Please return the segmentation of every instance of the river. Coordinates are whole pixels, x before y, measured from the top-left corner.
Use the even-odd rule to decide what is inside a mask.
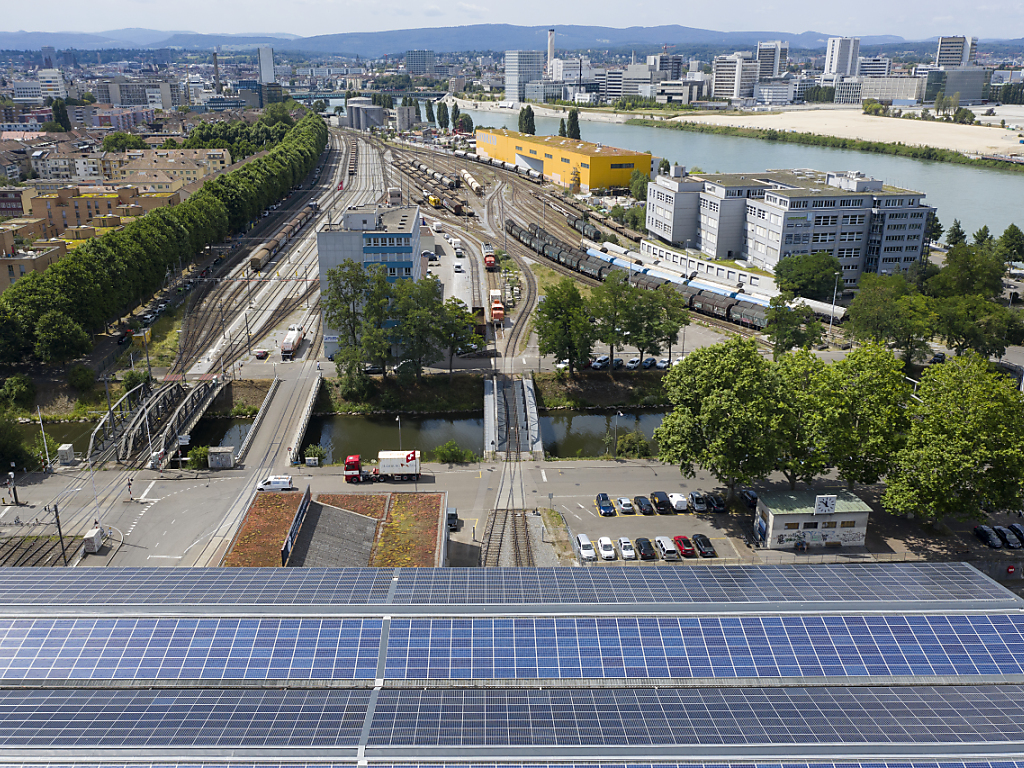
[[[947,228],[956,217],[969,235],[986,224],[994,235],[999,235],[1012,222],[1024,227],[1024,216],[1020,212],[1020,201],[1024,199],[1024,173],[979,168],[837,149],[770,142],[762,140],[611,123],[581,121],[582,139],[633,150],[648,151],[690,168],[698,167],[707,172],[754,172],[769,169],[812,168],[820,170],[858,170],[893,185],[923,192],[927,203],[936,207],[940,221]],[[498,112],[462,110],[471,116],[476,127],[517,128],[518,112],[510,110]],[[535,120],[538,135],[557,135],[559,120],[537,116]]]

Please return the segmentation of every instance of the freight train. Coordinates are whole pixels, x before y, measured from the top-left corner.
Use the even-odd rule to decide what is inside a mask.
[[[668,282],[686,298],[688,307],[697,313],[719,318],[759,331],[766,326],[769,303],[767,299],[684,277],[645,265],[636,253],[621,248],[608,252],[592,248],[582,249],[558,239],[535,224],[525,228],[508,218],[505,223],[506,232],[534,252],[589,277],[603,281],[614,271],[627,272],[631,284],[651,291]],[[791,305],[804,304],[812,307],[816,315],[827,320],[831,310],[830,305],[797,298]],[[846,312],[840,307],[835,307],[835,322],[841,322]]]
[[[250,257],[250,269],[255,272],[261,271],[274,256],[294,237],[301,231],[303,227],[315,217],[316,211],[311,207],[306,207],[279,230],[274,237],[263,243],[254,250]]]
[[[355,176],[357,172],[358,162],[358,142],[350,139],[348,143],[349,153],[348,176]]]
[[[462,150],[457,150],[453,153],[458,157],[475,162],[503,169],[515,173],[521,177],[537,184],[542,184],[544,181],[542,174],[532,169],[518,167],[514,164],[501,161],[496,159],[483,157],[475,153]]]

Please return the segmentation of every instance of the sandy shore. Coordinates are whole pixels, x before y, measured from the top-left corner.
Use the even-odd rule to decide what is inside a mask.
[[[708,114],[688,115],[675,119],[690,122],[749,128],[785,130],[869,141],[896,142],[917,146],[928,146],[952,150],[967,154],[1024,154],[1024,148],[1015,132],[997,127],[957,125],[950,123],[867,116],[858,107],[847,110],[832,109],[791,111],[769,114]]]

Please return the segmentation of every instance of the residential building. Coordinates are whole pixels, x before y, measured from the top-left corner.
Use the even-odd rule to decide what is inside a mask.
[[[758,42],[756,56],[758,63],[758,81],[764,81],[785,75],[787,71],[788,61],[789,43],[781,41]]]
[[[327,294],[327,272],[347,261],[354,261],[366,267],[378,265],[386,268],[389,282],[405,279],[419,280],[427,274],[427,259],[421,255],[420,240],[420,215],[418,206],[386,207],[372,204],[345,209],[341,222],[323,225],[317,233],[317,245],[321,291]],[[323,318],[325,355],[333,355],[339,348],[338,329],[330,327]]]
[[[141,107],[127,108],[97,109],[92,111],[90,125],[94,128],[108,128],[113,131],[130,132],[137,126],[154,122],[155,114],[153,108]]]
[[[955,67],[970,66],[976,64],[977,43],[978,37],[956,36],[939,36],[938,45],[934,65],[940,67]]]
[[[177,205],[181,200],[179,192],[162,192],[144,193],[135,188],[126,186],[111,192],[82,192],[76,187],[68,187],[49,194],[38,195],[32,199],[32,217],[44,219],[59,236],[69,227],[86,225],[99,226],[110,226],[110,224],[98,224],[97,220],[103,217],[137,217],[157,208]]]
[[[828,251],[842,264],[844,286],[855,286],[864,272],[892,273],[906,270],[923,257],[925,226],[933,209],[924,203],[924,194],[891,186],[856,172],[826,173],[808,169],[745,174],[703,174],[687,177],[687,184],[658,176],[648,188],[649,201],[654,191],[654,212],[648,203],[648,230],[651,235],[674,245],[691,245],[713,259],[743,260],[770,273],[781,259],[794,254]],[[699,207],[699,216],[694,220],[693,207]]]
[[[42,69],[37,72],[37,80],[40,86],[40,93],[45,102],[46,98],[59,99],[68,99],[68,91],[62,73],[56,69]]]
[[[448,82],[448,93],[460,93],[465,91],[467,84],[467,78],[463,77],[451,77]]]
[[[887,57],[882,56],[870,58],[859,57],[856,75],[864,77],[888,77],[891,73],[891,60]]]
[[[260,83],[271,83],[276,82],[275,70],[273,59],[273,48],[270,46],[259,46],[257,50],[259,79]]]
[[[754,94],[754,88],[759,76],[759,63],[750,52],[736,52],[729,55],[717,56],[713,62],[712,98],[719,99],[737,99],[752,98]]]
[[[107,152],[103,154],[103,174],[106,179],[122,181],[129,175],[144,171],[149,172],[162,171],[172,178],[180,178],[187,184],[213,173],[225,170],[232,162],[230,151],[225,149],[152,149],[148,150],[128,150],[122,153]]]
[[[0,187],[0,219],[19,218],[28,214],[31,210],[31,200],[36,194],[36,190],[30,187]]]
[[[871,507],[849,490],[840,489],[822,494],[813,490],[768,490],[759,492],[757,505],[754,513],[753,528],[755,539],[770,549],[801,549],[864,546]]]
[[[540,172],[546,179],[565,187],[577,187],[583,191],[628,185],[632,173],[636,169],[652,175],[660,159],[649,154],[555,136],[534,136],[504,129],[476,131],[477,154]]]
[[[91,86],[99,104],[108,104],[112,107],[143,107],[168,111],[187,102],[186,92],[177,81],[152,79],[132,80],[120,77],[108,80],[98,81]]]
[[[411,50],[406,53],[405,58],[406,70],[410,75],[422,75],[433,76],[435,72],[435,53],[431,50]]]
[[[859,59],[860,38],[833,37],[828,39],[824,73],[830,75],[851,76],[856,75]]]
[[[56,237],[56,229],[45,219],[34,218],[29,215],[0,222],[0,230],[8,230],[13,234],[16,240],[31,241],[46,238]]]
[[[524,102],[527,83],[544,79],[545,55],[543,51],[514,50],[505,52],[505,101]]]
[[[16,105],[25,105],[42,106],[44,102],[39,81],[35,80],[29,80],[17,81],[13,81],[13,100]]]
[[[31,272],[42,272],[65,256],[67,252],[66,244],[62,241],[37,240],[29,244],[16,245],[10,229],[5,229],[0,225],[0,287],[1,293]]]

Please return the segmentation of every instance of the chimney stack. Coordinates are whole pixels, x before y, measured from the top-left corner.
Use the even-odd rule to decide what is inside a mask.
[[[222,92],[222,90],[219,78],[219,74],[218,53],[219,47],[218,45],[213,53],[214,74],[215,82],[214,81],[215,89],[215,93],[219,96]]]

